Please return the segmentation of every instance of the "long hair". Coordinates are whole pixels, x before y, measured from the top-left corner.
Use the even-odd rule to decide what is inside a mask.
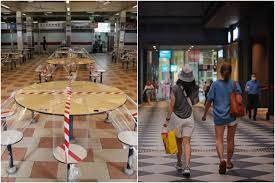
[[[194,79],[192,82],[186,82],[179,79],[176,81],[176,85],[183,87],[183,88],[185,91],[187,95],[187,97],[189,96],[192,91],[193,87],[196,86],[196,83]]]

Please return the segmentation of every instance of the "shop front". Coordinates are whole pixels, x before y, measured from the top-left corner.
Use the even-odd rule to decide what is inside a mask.
[[[185,64],[189,64],[193,71],[193,74],[195,78],[196,82],[200,87],[200,100],[204,102],[203,86],[211,80],[215,81],[217,78],[216,68],[218,57],[218,50],[210,49],[170,49],[172,50],[166,49],[160,49],[159,51],[158,66],[158,70],[155,74],[156,81],[156,85],[158,89],[156,93],[156,100],[165,100],[170,98],[170,94],[171,86],[175,84],[178,79],[178,73],[182,68]],[[192,46],[189,48],[193,48]]]

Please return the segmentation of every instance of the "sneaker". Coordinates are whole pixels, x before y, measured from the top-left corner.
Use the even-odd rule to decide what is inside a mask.
[[[220,162],[219,169],[219,174],[225,174],[226,172],[226,161],[222,160],[224,161]]]
[[[186,176],[189,177],[191,173],[191,172],[189,167],[185,167],[182,173],[184,175],[182,176]]]
[[[182,170],[182,163],[177,163],[175,167],[178,171],[181,170]]]

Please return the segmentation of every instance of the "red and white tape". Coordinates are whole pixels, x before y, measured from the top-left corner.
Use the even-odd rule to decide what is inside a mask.
[[[70,110],[71,106],[72,88],[72,82],[70,79],[68,85],[67,90],[67,94],[65,106],[64,115],[64,143],[65,161],[67,164],[69,156],[70,141],[69,137],[70,133]]]
[[[44,95],[49,94],[53,95],[64,94],[68,94],[63,91],[40,91],[38,92],[31,91],[27,92],[21,92],[17,94],[32,95]],[[97,92],[93,91],[90,91],[86,92],[70,92],[73,94],[82,95],[93,94],[97,95],[95,94],[103,94],[116,95],[120,95],[125,93],[123,92],[111,92],[101,91]]]

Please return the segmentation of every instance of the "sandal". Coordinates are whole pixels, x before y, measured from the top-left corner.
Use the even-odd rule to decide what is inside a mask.
[[[227,162],[226,167],[228,169],[232,169],[234,166],[232,162]]]
[[[226,172],[226,161],[224,160],[220,162],[219,167],[219,174],[225,174]]]

